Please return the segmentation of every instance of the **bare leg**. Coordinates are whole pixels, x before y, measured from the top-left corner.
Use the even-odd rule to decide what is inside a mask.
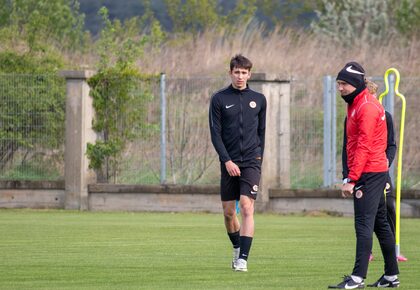
[[[223,210],[224,216],[224,221],[226,229],[228,233],[233,233],[239,231],[240,227],[239,221],[236,214],[236,201],[234,200],[232,201],[222,201]]]
[[[240,235],[242,236],[253,237],[254,235],[254,200],[251,198],[247,196],[243,195],[241,195],[240,200],[240,209],[242,221],[242,225],[240,229]]]

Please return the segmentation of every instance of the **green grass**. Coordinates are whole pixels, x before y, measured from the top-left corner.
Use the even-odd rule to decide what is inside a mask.
[[[93,212],[15,210],[0,210],[0,289],[326,289],[327,285],[339,282],[341,275],[351,273],[355,249],[353,219],[325,216],[312,217],[302,216],[256,215],[256,233],[250,256],[248,273],[235,273],[230,270],[231,247],[225,232],[221,214],[159,213]],[[402,219],[401,250],[410,260],[400,264],[401,289],[420,289],[419,277],[420,257],[418,242],[420,235],[420,219]],[[367,282],[371,283],[382,274],[383,263],[378,244],[375,240],[374,249],[375,261],[370,263]]]

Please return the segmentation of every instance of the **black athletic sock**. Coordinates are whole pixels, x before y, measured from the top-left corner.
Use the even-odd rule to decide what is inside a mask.
[[[239,258],[242,259],[247,260],[251,246],[253,238],[253,237],[244,236],[240,236],[240,251]]]
[[[233,233],[228,233],[228,235],[232,243],[233,247],[234,248],[239,248],[240,246],[240,232],[238,231]]]

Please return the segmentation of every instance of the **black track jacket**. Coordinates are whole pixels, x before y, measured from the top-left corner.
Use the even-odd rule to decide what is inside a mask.
[[[241,165],[245,165],[250,161],[263,157],[264,148],[266,117],[266,97],[262,94],[251,90],[248,86],[242,90],[238,90],[231,85],[213,94],[211,98],[209,112],[209,121],[211,137],[212,142],[219,156],[220,161],[224,163],[230,160]]]

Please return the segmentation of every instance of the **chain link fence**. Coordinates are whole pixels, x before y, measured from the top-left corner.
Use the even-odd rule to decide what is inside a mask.
[[[0,179],[5,180],[63,180],[64,172],[64,147],[65,113],[65,97],[66,91],[65,80],[55,75],[30,75],[4,74],[0,77]]]
[[[144,120],[139,124],[132,124],[136,129],[136,138],[128,143],[118,162],[118,168],[112,182],[119,184],[160,184],[162,181],[167,184],[218,184],[220,171],[218,158],[210,140],[208,124],[208,110],[210,98],[213,93],[229,84],[229,79],[221,77],[203,77],[199,78],[166,78],[163,89],[160,79],[145,81],[139,80],[134,89],[141,94],[147,93],[150,97],[134,102],[132,106],[141,106],[144,113]],[[10,75],[0,75],[0,180],[62,180],[64,173],[65,88],[65,81],[58,76]],[[290,175],[292,188],[318,188],[323,187],[324,131],[323,82],[320,78],[291,79],[291,97],[290,126],[291,130]],[[416,113],[420,105],[417,83],[420,79],[403,77],[399,89],[407,97],[407,106],[403,160],[403,188],[420,188],[420,137],[417,131],[420,115]],[[336,94],[336,175],[336,183],[341,179],[341,151],[345,105],[340,96]],[[399,125],[401,113],[401,101],[396,98],[394,108],[394,119],[396,138],[399,138]],[[379,93],[384,90],[383,79],[373,78],[379,86]],[[162,108],[166,114],[165,126],[162,127],[161,118]],[[166,104],[162,104],[161,93],[165,94]],[[161,173],[163,159],[166,170]],[[161,139],[163,127],[165,138]],[[164,147],[161,140],[165,140]]]
[[[420,136],[419,132],[420,116],[419,112],[420,108],[420,89],[418,85],[420,81],[420,78],[402,77],[399,90],[406,98],[406,108],[403,151],[402,158],[402,188],[420,189]],[[401,116],[402,104],[401,99],[396,96],[394,103],[394,112],[393,116],[395,129],[397,145],[399,145]],[[395,166],[399,163],[398,156],[397,154],[394,161]],[[395,170],[394,175],[396,177],[397,170]]]
[[[167,78],[163,90],[166,97],[166,104],[164,109],[166,113],[166,132],[165,136],[166,150],[162,152],[161,126],[160,117],[162,110],[161,98],[158,98],[162,92],[161,84],[158,82],[151,84],[149,89],[155,97],[147,104],[148,108],[147,120],[142,127],[143,132],[140,137],[130,143],[124,153],[121,163],[121,170],[117,179],[117,183],[145,184],[159,184],[162,180],[168,184],[219,184],[219,162],[210,140],[208,124],[208,108],[211,95],[216,91],[226,85],[227,81],[225,78],[190,78],[186,79],[174,78]],[[166,172],[161,173],[161,157],[166,159]]]
[[[291,170],[290,174],[291,188],[318,188],[322,186],[323,182],[323,101],[322,80],[309,78],[305,79],[298,79],[294,78],[291,82],[291,102],[290,106],[291,110],[290,115],[291,140],[290,165]]]
[[[420,101],[418,97],[420,94],[420,90],[416,85],[420,80],[419,78],[407,77],[402,77],[399,90],[405,97],[407,106],[406,108],[404,140],[403,146],[402,181],[401,185],[403,189],[420,189],[420,137],[418,133],[418,124],[420,124],[420,117],[417,112],[420,108]],[[342,177],[342,167],[341,156],[343,140],[343,130],[344,120],[346,113],[346,104],[338,94],[336,102],[337,106],[337,154],[336,181],[339,182]],[[391,101],[391,96],[385,96],[382,102],[386,109],[393,115],[395,138],[398,147],[399,146],[400,130],[400,126],[402,111],[402,103],[400,98],[394,95]],[[386,90],[383,77],[372,77],[371,79],[379,86],[377,96]],[[395,184],[397,171],[396,169],[399,162],[398,157],[398,149],[390,172]]]

